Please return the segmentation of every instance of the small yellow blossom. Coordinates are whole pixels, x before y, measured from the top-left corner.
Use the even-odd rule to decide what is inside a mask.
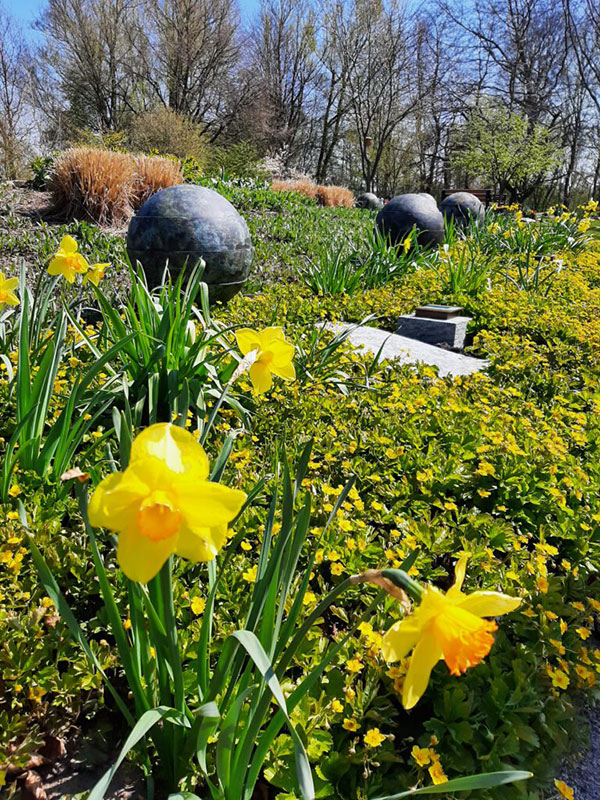
[[[191,602],[191,609],[194,614],[198,616],[204,612],[206,606],[206,602],[204,598],[195,595]]]
[[[431,763],[431,752],[429,748],[422,748],[415,744],[412,749],[411,754],[413,758],[420,767],[425,767]]]
[[[380,746],[382,742],[386,739],[386,736],[380,732],[379,728],[372,728],[365,734],[364,738],[364,742],[367,747],[371,747],[375,748]]]
[[[446,776],[439,760],[437,760],[429,767],[428,771],[432,780],[435,785],[446,783],[448,780],[447,776]]]
[[[356,658],[348,660],[346,666],[348,671],[356,673],[360,672],[364,667],[364,666],[359,659]]]
[[[345,718],[343,721],[342,727],[346,730],[353,732],[357,731],[360,727],[356,720],[348,718]]]
[[[574,790],[563,781],[555,779],[554,782],[556,788],[559,792],[562,798],[566,800],[574,800]]]

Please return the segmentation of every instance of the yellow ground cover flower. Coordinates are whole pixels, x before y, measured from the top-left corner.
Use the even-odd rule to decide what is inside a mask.
[[[53,276],[62,274],[69,283],[74,283],[77,274],[84,274],[89,270],[89,265],[83,255],[78,252],[78,246],[76,240],[69,235],[65,235],[60,242],[59,249],[51,261],[48,267],[48,273]]]
[[[285,340],[285,335],[283,329],[279,327],[270,327],[260,331],[256,331],[249,328],[243,328],[236,331],[236,340],[242,354],[246,356],[256,351],[256,358],[249,370],[249,377],[256,392],[260,394],[268,391],[272,386],[272,376],[275,375],[285,380],[294,380],[296,376],[293,360],[294,352],[294,346]]]
[[[246,493],[209,481],[209,463],[205,451],[188,431],[167,423],[159,423],[149,427],[137,436],[132,445],[129,465],[124,472],[113,473],[102,481],[93,494],[89,509],[90,524],[119,531],[117,559],[124,573],[132,580],[145,583],[152,579],[173,553],[194,561],[211,561],[223,546],[227,537],[227,525],[238,513],[246,498]]]
[[[574,800],[574,790],[563,781],[555,779],[554,783],[556,788],[562,797],[568,800]]]
[[[386,736],[382,734],[378,728],[372,728],[365,734],[364,738],[364,742],[366,746],[371,747],[376,747],[380,746],[382,742],[386,739]]]
[[[429,767],[428,771],[432,780],[434,785],[442,784],[448,782],[448,778],[445,774],[441,764],[439,760],[437,760]]]
[[[0,311],[4,304],[13,305],[19,305],[19,300],[14,291],[19,286],[19,280],[16,278],[6,278],[3,272],[0,271]]]
[[[445,595],[435,587],[429,586],[424,589],[421,602],[414,612],[391,627],[382,638],[382,653],[387,662],[401,661],[412,649],[413,651],[403,690],[403,704],[408,710],[417,703],[427,687],[432,669],[439,660],[444,659],[452,675],[459,675],[477,664],[489,653],[494,641],[493,633],[497,628],[496,623],[482,618],[500,616],[514,610],[520,605],[520,599],[492,591],[477,591],[467,596],[461,591],[465,575],[468,556],[464,555],[457,563],[454,584]]]

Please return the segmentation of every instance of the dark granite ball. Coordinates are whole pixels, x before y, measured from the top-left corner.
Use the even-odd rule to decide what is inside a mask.
[[[357,198],[356,203],[356,207],[363,208],[373,210],[377,210],[383,208],[383,202],[373,193],[368,192],[362,194]]]
[[[442,214],[446,217],[452,217],[457,224],[464,228],[470,221],[481,222],[485,219],[485,208],[479,199],[474,195],[468,192],[456,192],[446,197],[442,202],[440,207]]]
[[[376,222],[378,228],[385,237],[389,235],[393,244],[400,244],[416,225],[417,237],[420,245],[429,246],[435,246],[441,243],[444,237],[444,228],[442,215],[435,204],[426,196],[418,194],[404,194],[392,198],[377,215]]]
[[[127,233],[127,251],[132,264],[140,261],[151,288],[159,284],[167,261],[172,277],[176,278],[187,263],[186,270],[190,271],[201,257],[205,262],[203,280],[208,285],[210,301],[227,301],[240,291],[250,272],[253,251],[247,224],[229,201],[211,189],[194,185],[183,184],[161,190],[149,198],[130,221]]]

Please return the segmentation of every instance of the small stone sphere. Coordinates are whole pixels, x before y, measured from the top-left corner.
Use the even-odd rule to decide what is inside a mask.
[[[376,224],[381,233],[385,236],[389,236],[393,244],[401,244],[416,225],[417,238],[420,245],[433,247],[442,243],[444,236],[444,230],[443,217],[434,202],[421,194],[405,194],[396,196],[389,201],[379,213],[376,218]]]
[[[479,223],[483,222],[485,218],[485,208],[479,199],[474,195],[468,192],[456,192],[446,197],[442,202],[440,207],[442,214],[446,217],[452,217],[457,225],[464,227],[471,221]]]
[[[190,272],[201,257],[206,262],[202,280],[208,285],[210,302],[227,301],[240,291],[248,277],[252,261],[253,250],[247,224],[229,201],[212,189],[189,184],[184,184],[164,189],[151,196],[142,206],[131,220],[128,228],[126,246],[131,264],[141,262],[150,288],[160,285],[166,262],[174,280],[184,267]]]
[[[363,208],[373,210],[377,210],[382,208],[384,204],[374,193],[367,192],[362,194],[357,198],[356,203],[357,208]]]

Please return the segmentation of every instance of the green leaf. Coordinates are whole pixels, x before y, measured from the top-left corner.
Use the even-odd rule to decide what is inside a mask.
[[[152,728],[161,720],[169,721],[174,724],[189,727],[189,723],[184,715],[171,708],[160,706],[160,707],[146,711],[140,718],[127,738],[114,765],[106,772],[90,793],[88,800],[102,800],[117,770],[125,757]]]
[[[442,784],[412,789],[392,795],[388,795],[376,798],[375,800],[399,800],[410,797],[431,794],[442,794],[446,795],[451,792],[470,791],[476,789],[490,788],[531,778],[533,774],[529,772],[519,771],[505,771],[501,772],[486,773],[479,775],[460,778],[451,780]]]
[[[304,746],[289,717],[285,698],[279,682],[275,674],[271,663],[257,637],[249,631],[244,630],[235,632],[231,635],[242,645],[261,673],[286,719],[294,744],[296,763],[296,770],[300,791],[305,800],[314,800],[314,786],[309,761]],[[244,764],[244,771],[248,767]],[[236,768],[240,765],[236,764]]]

